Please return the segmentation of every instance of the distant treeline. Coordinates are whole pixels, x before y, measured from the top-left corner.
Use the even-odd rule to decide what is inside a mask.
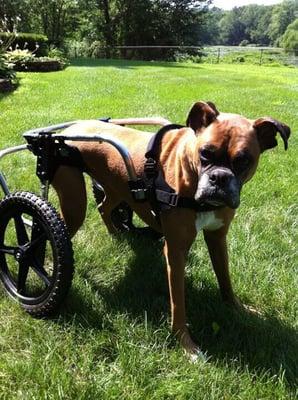
[[[238,45],[254,44],[259,45],[282,45],[289,48],[297,48],[298,22],[297,18],[298,0],[286,0],[275,6],[261,6],[253,5],[235,8],[231,11],[224,11],[217,8],[212,8],[212,0],[0,0],[0,31],[4,25],[6,30],[31,33],[43,34],[47,36],[50,44],[63,48],[71,43],[82,44],[88,48],[93,45],[97,48],[105,48],[107,57],[114,46],[162,45],[167,46],[196,46],[209,44]]]
[[[225,11],[218,8],[212,8],[208,11],[204,21],[205,27],[201,41],[205,44],[240,45],[247,45],[249,44],[267,46],[283,46],[289,35],[288,31],[295,31],[291,40],[296,40],[296,47],[298,47],[298,0],[287,0],[274,6],[250,5],[234,8],[230,11]]]

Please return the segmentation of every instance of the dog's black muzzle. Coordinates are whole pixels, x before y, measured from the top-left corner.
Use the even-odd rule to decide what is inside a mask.
[[[228,168],[221,166],[220,167],[214,166],[203,171],[199,177],[198,187],[195,196],[195,200],[200,203],[210,204],[216,207],[227,206],[235,210],[240,204],[240,199],[241,183],[232,171]]]

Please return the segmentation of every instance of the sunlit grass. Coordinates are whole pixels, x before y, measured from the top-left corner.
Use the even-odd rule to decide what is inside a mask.
[[[286,153],[282,145],[263,155],[257,174],[243,190],[242,203],[229,234],[231,273],[235,290],[242,301],[258,309],[263,316],[237,315],[222,304],[203,240],[200,236],[192,249],[187,268],[187,306],[190,325],[194,337],[210,358],[207,363],[190,364],[169,333],[168,291],[161,244],[151,243],[144,239],[110,238],[101,222],[91,194],[86,222],[74,240],[76,274],[68,297],[59,318],[51,320],[39,320],[31,318],[1,292],[0,297],[0,398],[7,399],[269,399],[295,398],[298,372],[297,311],[297,119],[298,69],[235,65],[206,65],[86,60],[79,60],[64,71],[52,73],[20,73],[20,87],[14,93],[2,97],[0,105],[0,148],[23,143],[22,132],[35,127],[82,118],[147,116],[158,115],[183,124],[189,109],[194,102],[200,99],[213,101],[221,111],[241,113],[250,118],[270,115],[290,125],[293,133]],[[0,162],[12,189],[39,190],[34,171],[34,160],[31,154],[20,153]],[[51,192],[51,200],[57,205],[55,195]]]

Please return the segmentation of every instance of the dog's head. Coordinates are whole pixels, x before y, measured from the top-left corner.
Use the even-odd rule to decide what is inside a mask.
[[[197,145],[194,151],[194,164],[198,171],[198,184],[194,199],[200,203],[216,206],[227,206],[234,209],[240,205],[240,192],[243,184],[251,178],[256,170],[260,154],[264,151],[277,145],[276,134],[280,133],[286,151],[288,144],[288,139],[290,135],[290,127],[270,117],[263,117],[256,120],[251,120],[236,114],[219,113],[214,104],[210,102],[196,102],[190,111],[186,124],[193,129],[197,137]]]

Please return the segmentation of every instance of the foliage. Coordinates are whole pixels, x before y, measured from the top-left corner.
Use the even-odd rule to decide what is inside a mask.
[[[293,23],[288,26],[286,31],[282,38],[281,42],[283,46],[287,52],[294,52],[297,57],[298,55],[298,19],[296,19]]]
[[[23,27],[27,27],[28,31],[41,32],[47,36],[50,43],[62,48],[66,42],[71,44],[85,41],[89,44],[96,41],[101,43],[107,57],[111,57],[111,47],[127,45],[198,45],[201,38],[205,7],[209,4],[210,0],[98,0],[35,0],[18,0],[12,5],[8,0],[4,0],[5,6],[2,10],[2,16],[4,12],[11,15],[23,15],[23,3],[30,4],[31,13],[27,19],[27,13],[23,20]]]
[[[23,49],[17,49],[15,50],[7,51],[5,55],[9,63],[14,64],[20,64],[25,63],[28,61],[33,61],[35,56],[33,53],[26,49],[22,50]]]
[[[220,55],[219,61],[217,53],[207,51],[202,59],[202,62],[207,63],[217,63],[217,62],[229,64],[247,64],[267,66],[269,65],[272,66],[280,67],[284,65],[289,65],[290,63],[287,57],[285,57],[282,51],[272,49],[260,50],[248,48],[243,51],[235,51],[234,49],[230,51],[228,50],[223,51]]]
[[[16,77],[16,74],[14,70],[13,69],[13,64],[8,61],[4,53],[0,51],[0,79],[7,79],[13,81],[15,81]]]
[[[281,40],[282,36],[286,30],[288,25],[294,21],[297,16],[296,14],[298,10],[298,0],[284,0],[283,2],[277,5],[273,9],[273,14],[272,12],[271,22],[269,26],[269,35],[272,43],[276,45],[280,45]]]
[[[229,11],[224,11],[216,7],[210,8],[211,0],[12,0],[2,0],[0,7],[0,20],[5,18],[10,32],[14,32],[18,24],[18,31],[36,32],[48,36],[48,41],[36,38],[30,39],[30,45],[26,45],[32,51],[37,40],[39,45],[37,56],[45,56],[47,52],[47,44],[63,49],[71,56],[116,57],[138,58],[150,60],[155,59],[174,59],[175,50],[118,50],[116,46],[199,46],[203,44],[220,44],[225,45],[254,44],[264,46],[281,44],[281,39],[289,24],[295,20],[295,12],[298,8],[298,0],[286,0],[275,6],[250,5],[241,7],[236,7]],[[28,38],[18,38],[13,47],[18,43],[19,48],[24,48],[25,41],[29,43]]]
[[[15,49],[17,50],[8,51],[5,55],[8,62],[13,66],[14,70],[19,71],[39,71],[44,72],[60,70],[64,68],[68,63],[62,52],[57,49],[52,49],[50,52],[49,57],[35,57],[35,54],[26,49],[25,50]]]
[[[26,49],[36,54],[36,56],[46,56],[48,52],[48,38],[45,36],[40,34],[26,33],[20,33],[0,32],[0,40],[9,41],[11,49]]]
[[[205,21],[204,43],[210,44],[239,45],[241,42],[254,43],[265,46],[272,45],[279,45],[280,39],[287,27],[295,18],[295,10],[298,11],[298,0],[285,0],[281,3],[274,6],[266,6],[254,4],[240,7],[235,7],[230,11],[223,11],[216,8],[211,9],[207,14]]]
[[[91,44],[86,40],[67,40],[64,45],[65,51],[67,55],[70,58],[85,57],[89,57],[93,54],[90,54],[92,47],[92,42]],[[94,42],[97,43],[99,42]]]
[[[65,65],[69,63],[68,59],[65,54],[65,52],[59,49],[54,46],[51,46],[48,53],[48,58],[57,60],[65,64]]]

